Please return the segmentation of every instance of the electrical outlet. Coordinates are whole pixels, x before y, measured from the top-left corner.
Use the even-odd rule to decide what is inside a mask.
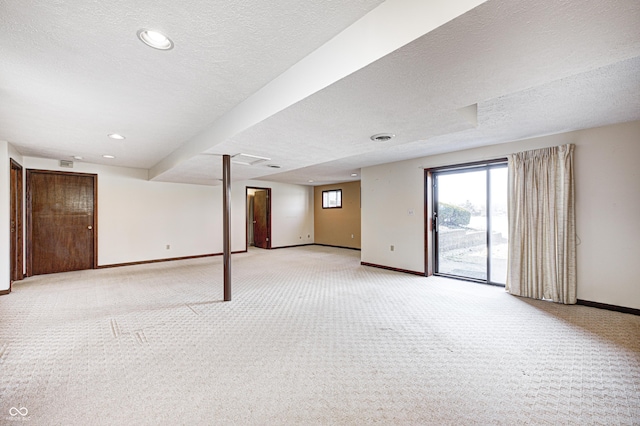
[[[354,239],[354,234],[351,234],[351,239]]]
[[[394,245],[390,245],[390,251],[394,251],[395,248]]]
[[[170,244],[167,244],[166,247],[167,250],[171,249],[170,248]]]

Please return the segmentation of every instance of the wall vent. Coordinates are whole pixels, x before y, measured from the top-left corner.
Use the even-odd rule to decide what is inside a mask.
[[[73,161],[67,160],[60,160],[59,163],[60,167],[71,168],[73,168],[74,164]]]

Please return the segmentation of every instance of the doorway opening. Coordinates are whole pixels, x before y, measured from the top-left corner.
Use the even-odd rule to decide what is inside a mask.
[[[247,227],[246,233],[247,237],[247,248],[251,246],[266,249],[271,249],[271,188],[251,187],[246,187]]]
[[[434,274],[484,283],[504,286],[506,282],[507,270],[508,231],[507,202],[507,184],[508,172],[507,163],[503,160],[496,162],[482,164],[467,165],[431,170],[433,199],[432,224],[433,257]]]
[[[13,282],[22,280],[24,276],[23,270],[23,171],[22,166],[11,158],[10,163],[10,237],[10,290]]]

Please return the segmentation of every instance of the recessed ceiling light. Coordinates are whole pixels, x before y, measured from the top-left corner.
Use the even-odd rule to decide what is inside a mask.
[[[377,134],[370,137],[371,140],[379,142],[385,142],[389,140],[394,137],[395,137],[395,134],[387,133],[379,133],[381,134]]]
[[[163,50],[171,50],[174,46],[173,42],[165,35],[155,30],[142,29],[137,32],[138,38],[143,42],[149,46],[156,49]]]
[[[104,157],[102,158],[111,159],[115,159],[115,156],[106,154],[102,156]]]
[[[74,158],[76,160],[81,160],[84,158],[81,156],[72,156],[72,158]]]
[[[125,136],[115,133],[113,133],[108,135],[109,138],[118,140],[122,140],[126,139]]]
[[[351,173],[351,177],[356,177],[359,175],[356,173]]]
[[[266,166],[271,168],[278,169],[282,167],[280,165],[270,164]]]
[[[315,181],[313,180],[308,180],[308,183],[312,183]]]

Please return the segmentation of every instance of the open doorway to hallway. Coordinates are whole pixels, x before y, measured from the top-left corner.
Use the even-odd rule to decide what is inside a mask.
[[[246,213],[247,221],[247,248],[251,246],[266,249],[271,249],[271,188],[251,187],[246,187],[246,203],[247,209]]]

